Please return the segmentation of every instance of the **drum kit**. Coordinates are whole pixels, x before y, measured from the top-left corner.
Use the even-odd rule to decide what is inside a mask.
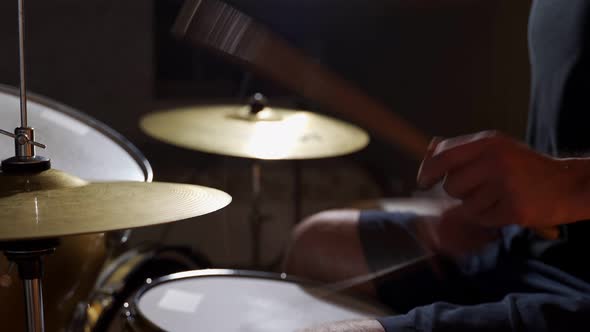
[[[106,306],[114,303],[107,286],[119,287],[127,280],[122,276],[155,254],[135,248],[120,255],[115,246],[125,240],[130,229],[168,223],[207,214],[223,208],[231,202],[231,196],[217,189],[187,184],[152,182],[152,171],[148,162],[137,149],[120,135],[99,122],[65,106],[35,95],[27,96],[24,59],[23,0],[19,0],[20,90],[0,85],[0,118],[3,125],[9,122],[20,103],[20,123],[13,132],[0,131],[14,140],[11,148],[3,141],[0,146],[5,151],[13,150],[15,155],[2,161],[0,176],[0,246],[10,264],[7,272],[0,277],[1,312],[4,328],[11,330],[23,330],[17,321],[23,311],[16,304],[24,301],[26,331],[100,331],[114,327],[99,322]],[[167,275],[161,278],[140,280],[142,285],[117,311],[122,312],[124,329],[135,331],[260,331],[295,330],[319,322],[383,315],[387,311],[340,294],[322,291],[322,287],[280,274],[227,270],[196,270]],[[189,149],[257,160],[293,160],[332,157],[351,153],[368,145],[368,135],[362,130],[347,123],[309,112],[267,107],[259,94],[247,105],[210,105],[149,114],[140,121],[143,130],[159,140]],[[19,285],[11,282],[10,273],[15,265],[24,288],[24,299],[18,296]],[[259,170],[254,169],[255,195],[260,195]],[[42,148],[50,159],[36,154],[36,148]],[[259,225],[259,218],[254,214],[252,226]],[[199,267],[192,261],[182,265]],[[49,303],[45,312],[44,299]],[[44,294],[42,278],[47,290]]]

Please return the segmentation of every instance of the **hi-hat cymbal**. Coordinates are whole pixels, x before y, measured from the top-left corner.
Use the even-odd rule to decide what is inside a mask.
[[[221,209],[231,202],[231,197],[222,191],[205,187],[185,184],[132,182],[112,182],[90,183],[56,170],[49,170],[38,174],[16,175],[8,173],[0,173],[0,241],[34,239],[117,230],[154,225],[195,217]]]
[[[142,118],[140,125],[145,132],[155,138],[170,144],[198,151],[238,157],[273,160],[310,159],[340,156],[360,150],[368,144],[369,138],[366,132],[355,126],[335,119],[305,111],[266,107],[257,113],[253,113],[248,105],[211,105],[188,107],[175,110],[153,113]]]

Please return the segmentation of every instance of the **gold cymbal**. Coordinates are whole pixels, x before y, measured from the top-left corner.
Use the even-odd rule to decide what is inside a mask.
[[[82,186],[88,184],[88,182],[64,172],[54,169],[50,169],[43,172],[26,174],[28,173],[17,174],[0,172],[0,197],[2,197],[17,193],[43,190],[67,188]]]
[[[215,189],[193,185],[165,183],[125,182],[111,182],[89,183],[56,170],[49,170],[38,174],[18,175],[0,173],[0,241],[32,239],[101,232],[160,224],[203,215],[225,207],[231,200],[230,195]]]
[[[208,105],[182,108],[176,110],[152,113],[142,117],[140,124],[141,128],[152,137],[170,144],[198,151],[238,157],[273,160],[310,159],[332,157],[344,155],[360,150],[368,144],[369,138],[366,132],[355,126],[336,119],[305,111],[266,107],[256,114],[252,113],[249,106],[228,104],[226,105]]]

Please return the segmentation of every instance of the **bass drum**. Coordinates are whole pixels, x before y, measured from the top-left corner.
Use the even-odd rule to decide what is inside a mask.
[[[128,330],[135,332],[152,332],[156,331],[183,332],[188,331],[231,332],[258,331],[256,332],[295,331],[326,322],[377,317],[393,314],[390,311],[376,305],[356,299],[310,283],[271,273],[233,270],[218,270],[214,269],[178,273],[149,282],[140,289],[128,305],[126,313]]]
[[[206,258],[200,256],[187,247],[158,246],[142,245],[125,252],[109,262],[98,277],[94,288],[87,301],[80,303],[67,331],[74,332],[82,331],[87,332],[118,332],[123,329],[125,321],[120,314],[120,309],[137,290],[148,281],[176,272],[202,268],[210,266]]]
[[[38,149],[39,154],[51,158],[52,168],[59,169],[89,181],[152,181],[152,169],[143,155],[128,141],[112,129],[92,118],[61,104],[30,93],[28,105],[28,115],[29,123],[36,128],[36,140],[47,145],[47,150]],[[45,259],[44,293],[46,328],[47,332],[62,331],[70,320],[76,306],[81,300],[86,299],[107,257],[107,251],[118,249],[114,247],[107,248],[107,238],[113,243],[119,242],[120,234],[113,235],[96,234],[63,238],[55,253]],[[25,331],[25,308],[22,285],[2,254],[0,260],[0,275],[11,270],[12,283],[7,287],[0,287],[0,317],[4,317],[2,324],[2,331]],[[20,125],[20,102],[17,89],[8,86],[0,85],[0,123],[3,130],[10,130]],[[10,139],[0,139],[0,159],[5,159],[14,155],[14,142]]]

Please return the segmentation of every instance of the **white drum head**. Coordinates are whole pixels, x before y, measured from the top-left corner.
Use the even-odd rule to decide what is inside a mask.
[[[171,280],[157,284],[140,293],[136,301],[136,309],[143,319],[162,330],[171,332],[200,331],[240,332],[293,331],[325,322],[382,316],[390,314],[386,310],[337,294],[315,291],[311,288],[302,287],[294,282],[277,279],[270,279],[268,274],[263,277],[254,277],[257,273],[252,271],[250,276],[230,275],[217,275],[191,276],[191,273],[201,274],[216,273],[195,271],[173,275]]]
[[[105,125],[64,105],[31,94],[28,103],[28,125],[35,128],[35,140],[47,145],[46,149],[37,148],[37,154],[51,159],[52,168],[61,170],[89,181],[151,181],[151,168],[141,153],[120,135]],[[1,129],[12,132],[15,128],[20,126],[20,102],[17,89],[11,87],[0,85],[0,121]],[[3,135],[0,139],[0,160],[14,156],[14,140]]]

